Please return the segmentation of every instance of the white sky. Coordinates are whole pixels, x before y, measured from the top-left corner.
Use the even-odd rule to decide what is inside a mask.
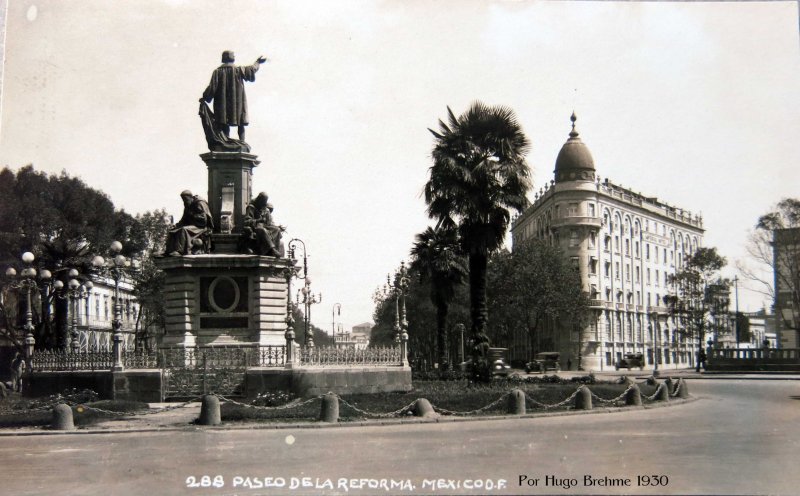
[[[7,11],[0,153],[0,164],[14,169],[32,162],[36,169],[79,176],[131,213],[165,207],[178,218],[182,210],[178,192],[186,188],[206,196],[207,172],[199,154],[208,151],[197,113],[197,102],[224,49],[235,50],[238,63],[250,64],[261,53],[272,59],[247,87],[250,116],[247,139],[262,162],[254,173],[254,191],[268,191],[276,219],[307,244],[314,290],[323,293],[323,303],[312,308],[313,323],[329,331],[333,304],[341,302],[344,328],[372,320],[372,293],[408,254],[414,235],[429,225],[421,192],[430,164],[431,134],[448,105],[459,115],[475,99],[513,107],[533,145],[529,158],[537,189],[551,179],[555,158],[569,131],[569,116],[575,108],[581,135],[593,154],[599,176],[705,216],[705,245],[717,247],[728,259],[732,277],[734,260],[742,258],[748,229],[782,197],[797,195],[800,161],[800,68],[797,2],[685,3],[477,1],[157,1],[117,2],[99,1],[10,0]],[[740,286],[740,309],[758,310],[762,298]]]

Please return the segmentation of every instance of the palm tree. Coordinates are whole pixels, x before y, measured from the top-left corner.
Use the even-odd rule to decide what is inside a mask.
[[[448,123],[439,120],[439,132],[430,130],[436,139],[432,153],[433,163],[424,191],[429,216],[440,222],[454,222],[458,227],[462,248],[469,258],[469,275],[471,315],[472,353],[474,363],[485,362],[488,343],[486,332],[487,313],[486,292],[486,274],[489,255],[502,246],[510,219],[510,209],[520,212],[529,204],[526,195],[531,186],[530,171],[524,157],[529,148],[529,143],[511,109],[502,106],[492,107],[476,101],[465,113],[457,118],[448,106]]]
[[[448,223],[439,225],[437,229],[429,227],[423,232],[416,235],[416,240],[411,250],[412,261],[411,268],[420,274],[423,281],[428,280],[430,287],[430,300],[436,309],[437,337],[436,344],[438,361],[442,370],[446,370],[448,366],[447,319],[449,306],[455,296],[456,287],[463,283],[466,275],[466,270],[463,259],[458,250],[458,236],[455,225]]]

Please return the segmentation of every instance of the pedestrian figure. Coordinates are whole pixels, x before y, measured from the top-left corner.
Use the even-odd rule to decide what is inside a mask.
[[[22,386],[22,380],[24,373],[26,364],[23,356],[18,352],[17,352],[11,364],[12,378],[12,390],[15,392],[21,392]]]
[[[698,353],[698,358],[696,368],[696,372],[699,372],[702,365],[703,370],[706,370],[706,361],[707,359],[705,351],[701,349]]]

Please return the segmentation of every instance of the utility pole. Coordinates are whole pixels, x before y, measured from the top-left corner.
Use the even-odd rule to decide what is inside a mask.
[[[735,290],[735,316],[734,323],[736,339],[737,349],[740,345],[739,326],[739,322],[738,317],[739,317],[738,296],[738,275],[735,275],[733,279]]]

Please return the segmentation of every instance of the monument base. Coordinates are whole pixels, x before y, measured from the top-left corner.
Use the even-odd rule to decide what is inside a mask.
[[[182,347],[225,345],[285,345],[288,290],[287,276],[292,270],[292,260],[252,255],[205,254],[158,258],[155,263],[165,274],[165,333],[161,346]]]

